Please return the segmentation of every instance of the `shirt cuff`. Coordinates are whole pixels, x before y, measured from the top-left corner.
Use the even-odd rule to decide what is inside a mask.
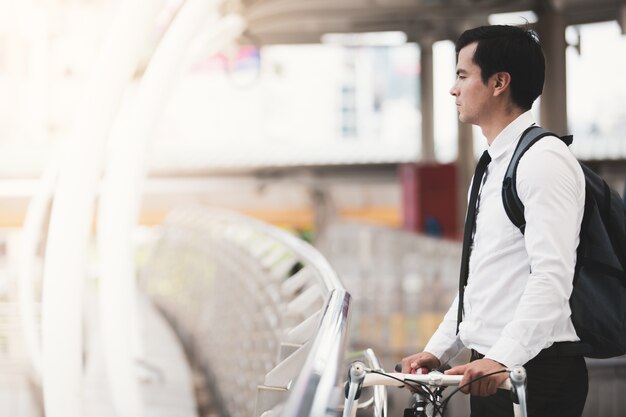
[[[462,350],[463,346],[458,336],[455,341],[451,344],[437,343],[437,341],[432,339],[431,340],[424,349],[424,351],[432,354],[439,359],[441,366],[447,363],[457,355]]]
[[[532,358],[519,342],[513,339],[505,337],[500,337],[489,351],[485,354],[485,358],[494,360],[504,365],[509,368],[511,368],[517,365],[523,365]]]

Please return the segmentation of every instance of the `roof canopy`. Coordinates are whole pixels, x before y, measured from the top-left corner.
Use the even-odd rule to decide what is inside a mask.
[[[563,15],[567,25],[613,20],[618,19],[623,26],[626,4],[623,0],[521,0],[517,1],[495,0],[242,0],[244,13],[248,21],[250,37],[260,44],[319,43],[322,35],[326,33],[370,32],[379,31],[402,31],[406,33],[409,41],[433,41],[445,39],[455,39],[464,29],[487,23],[487,16],[496,13],[511,13],[531,10],[539,14],[555,11]]]

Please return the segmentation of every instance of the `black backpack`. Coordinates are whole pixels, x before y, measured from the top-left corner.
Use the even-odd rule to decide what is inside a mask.
[[[569,301],[572,314],[572,322],[581,341],[574,343],[562,343],[561,354],[579,354],[594,358],[608,358],[626,354],[626,207],[620,195],[612,190],[603,179],[582,163],[586,186],[586,195],[574,276],[573,291]],[[531,126],[522,135],[507,169],[503,183],[502,196],[505,211],[512,222],[524,233],[525,228],[524,207],[517,194],[516,187],[516,173],[519,160],[532,145],[545,136],[557,136],[537,126]],[[560,137],[568,146],[572,143],[572,136]]]

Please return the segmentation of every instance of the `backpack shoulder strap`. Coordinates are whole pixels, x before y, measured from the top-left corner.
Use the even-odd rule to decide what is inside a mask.
[[[522,234],[524,234],[526,224],[524,214],[524,206],[519,197],[516,188],[516,174],[518,165],[521,158],[529,148],[542,138],[546,136],[558,136],[538,126],[534,125],[524,131],[519,141],[507,168],[505,176],[503,181],[502,194],[503,205],[508,217],[515,226],[519,228]],[[561,138],[568,146],[571,142],[571,136]]]

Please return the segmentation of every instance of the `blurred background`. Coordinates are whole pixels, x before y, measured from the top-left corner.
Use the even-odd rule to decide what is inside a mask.
[[[316,372],[313,358],[324,351],[317,341],[333,311],[334,295],[348,293],[350,317],[333,318],[344,326],[327,370],[334,381],[345,374],[345,354],[371,347],[388,371],[402,357],[422,349],[455,295],[467,188],[477,156],[487,147],[480,131],[458,123],[450,88],[455,78],[454,41],[464,29],[484,24],[530,25],[538,31],[549,67],[543,95],[532,108],[537,120],[549,130],[575,135],[572,151],[623,195],[626,177],[626,78],[626,2],[618,0],[351,0],[342,2],[291,0],[0,0],[0,413],[14,416],[267,415],[317,415],[313,410],[294,412],[293,382]],[[616,394],[626,388],[624,360],[589,361],[592,381],[586,416],[618,416],[626,414],[626,402]],[[390,406],[402,410],[409,396],[393,393]],[[465,404],[457,403],[449,415],[463,415]],[[327,403],[342,403],[331,393]]]

